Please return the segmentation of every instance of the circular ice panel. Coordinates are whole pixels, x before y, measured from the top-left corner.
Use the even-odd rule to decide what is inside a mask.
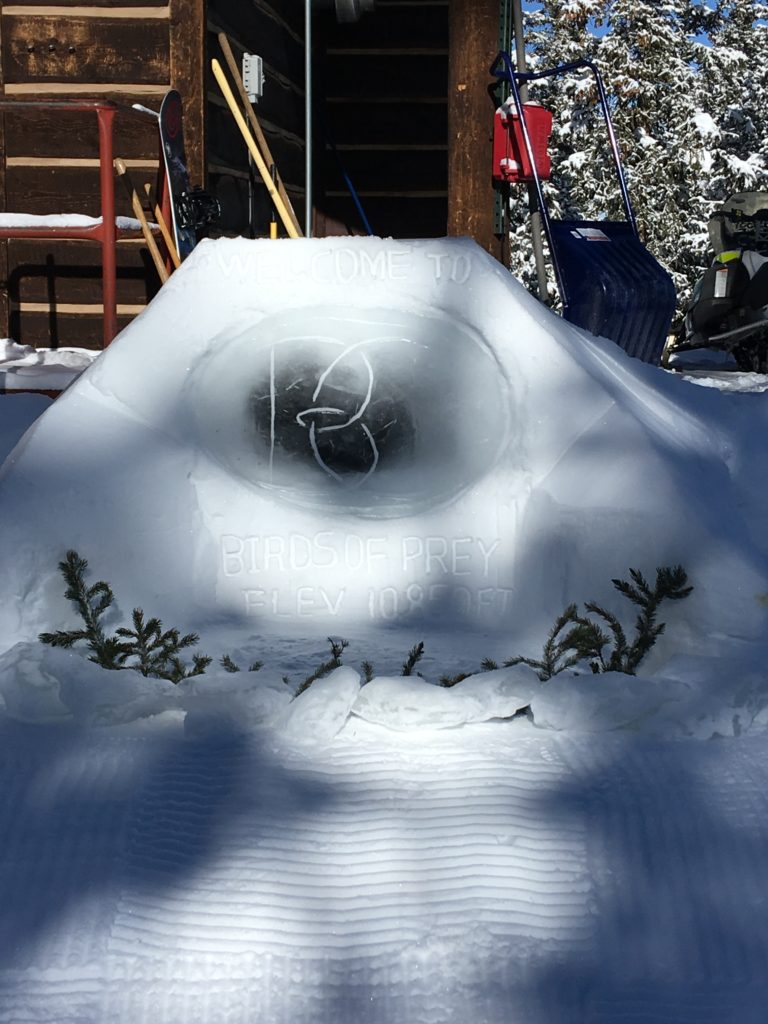
[[[455,498],[492,467],[506,442],[510,415],[510,388],[492,351],[478,334],[438,313],[423,315],[408,311],[345,311],[339,308],[307,307],[265,318],[244,334],[212,346],[213,353],[194,369],[191,384],[199,440],[225,468],[289,503],[305,508],[342,511],[366,516],[389,517],[408,515]]]

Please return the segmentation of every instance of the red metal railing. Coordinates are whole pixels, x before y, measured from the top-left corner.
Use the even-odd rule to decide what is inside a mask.
[[[119,237],[136,237],[137,231],[117,230],[116,219],[113,128],[116,115],[138,117],[152,121],[152,115],[106,100],[93,99],[73,100],[15,100],[1,99],[0,113],[10,110],[29,112],[37,110],[57,110],[63,113],[92,112],[97,116],[99,146],[100,222],[86,226],[0,226],[0,238],[77,239],[88,239],[100,242],[102,263],[103,342],[105,349],[117,334],[117,267],[116,244]],[[170,224],[170,201],[161,153],[159,177],[162,211]]]

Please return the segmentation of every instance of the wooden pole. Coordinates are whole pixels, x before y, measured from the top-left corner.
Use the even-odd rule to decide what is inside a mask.
[[[211,63],[213,73],[250,152],[273,202],[288,234],[292,238],[300,237],[300,233],[294,224],[282,199],[272,180],[270,172],[248,127],[238,107],[234,96],[218,60],[214,59]]]
[[[139,223],[152,259],[162,283],[166,282],[169,276],[163,260],[151,231],[138,194],[129,177],[126,165],[122,159],[118,158],[114,161],[115,171],[122,179],[130,196],[133,212]]]
[[[150,183],[145,183],[145,191],[148,201],[153,208],[154,215],[168,252],[170,258],[177,270],[181,266],[181,261],[169,228],[160,206],[157,202],[152,205],[151,194],[152,187]]]
[[[491,81],[489,69],[498,51],[500,0],[450,0],[449,7],[448,182],[448,234],[470,237],[497,258],[501,258],[500,240],[494,235],[494,192],[491,173],[492,139],[494,107],[487,90]]]
[[[271,168],[275,165],[275,161],[256,114],[245,90],[244,84],[226,33],[220,31],[218,38],[223,54],[257,143],[267,166]],[[276,170],[274,182],[296,228],[300,232],[299,222],[280,176]]]

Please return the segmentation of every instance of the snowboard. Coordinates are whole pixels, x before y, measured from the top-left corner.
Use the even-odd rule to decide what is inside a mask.
[[[161,143],[171,200],[172,228],[175,242],[179,256],[182,261],[193,251],[197,241],[194,219],[191,215],[190,200],[191,192],[183,136],[183,116],[182,99],[179,91],[171,90],[165,96],[162,102],[159,115],[159,127]]]

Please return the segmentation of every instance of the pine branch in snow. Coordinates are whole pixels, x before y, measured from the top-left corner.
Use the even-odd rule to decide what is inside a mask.
[[[445,674],[440,677],[439,681],[439,685],[446,688],[451,687],[457,684],[470,676],[472,673],[461,672],[452,676]]]
[[[619,579],[612,580],[614,587],[640,609],[635,625],[635,637],[631,645],[627,645],[614,670],[634,674],[640,663],[666,629],[666,623],[657,623],[657,616],[660,605],[666,600],[681,600],[690,595],[693,589],[682,566],[678,566],[657,568],[655,586],[651,588],[639,570],[629,569],[633,583]]]
[[[401,676],[411,676],[415,667],[422,658],[424,653],[424,642],[421,641],[413,646],[409,652],[408,656],[402,667]]]
[[[316,668],[313,673],[306,677],[299,686],[294,696],[294,699],[304,692],[318,679],[328,674],[335,669],[341,666],[343,652],[349,645],[349,640],[337,639],[328,636],[328,640],[331,650],[331,657]]]
[[[234,661],[230,655],[226,654],[221,657],[219,662],[220,666],[228,672],[233,674],[241,671],[241,667]],[[247,671],[250,672],[258,672],[263,666],[263,661],[255,661],[248,666]]]
[[[167,679],[175,683],[189,676],[202,674],[212,659],[204,655],[193,655],[193,665],[190,670],[180,659],[181,652],[199,643],[199,636],[195,633],[181,635],[175,627],[163,632],[161,619],[153,617],[145,621],[143,609],[137,608],[132,612],[133,630],[122,626],[115,631],[124,642],[124,649],[121,656],[123,666],[137,669],[143,675]],[[129,664],[130,659],[135,660]]]
[[[546,681],[556,674],[574,666],[584,658],[579,652],[578,641],[585,627],[579,622],[577,604],[570,604],[556,620],[545,642],[541,659],[535,659],[519,656],[504,661],[505,667],[512,667],[520,664],[524,664],[536,670],[541,681]],[[571,627],[565,635],[561,636],[564,629],[570,625]]]
[[[184,679],[193,677],[204,674],[207,668],[211,664],[212,659],[206,655],[198,654],[192,655],[192,667],[188,666],[182,662],[180,658],[176,657],[171,657],[168,662],[166,670],[162,677],[167,679],[173,683],[177,683]]]
[[[91,652],[89,659],[107,669],[118,669],[122,667],[122,658],[125,648],[116,638],[105,635],[101,620],[114,601],[112,590],[106,582],[99,581],[89,587],[84,580],[88,564],[75,550],[69,550],[63,561],[59,563],[59,569],[66,583],[65,597],[73,603],[84,623],[84,629],[39,634],[40,641],[51,646],[69,648],[83,639]]]
[[[89,659],[104,668],[112,670],[132,668],[147,676],[167,679],[174,682],[192,675],[202,674],[211,661],[206,655],[194,654],[191,668],[183,664],[179,656],[181,652],[197,644],[199,640],[198,634],[190,633],[182,636],[177,628],[163,631],[161,622],[156,616],[145,620],[143,609],[133,609],[132,620],[133,628],[119,627],[113,636],[105,634],[101,621],[103,616],[114,603],[112,588],[105,581],[99,581],[89,587],[85,580],[88,562],[71,549],[58,567],[66,583],[65,597],[73,602],[84,623],[84,629],[39,634],[40,641],[53,646],[69,648],[84,640],[91,652]]]
[[[614,588],[640,609],[635,624],[635,633],[631,643],[617,615],[594,601],[584,603],[587,615],[580,615],[576,604],[569,605],[554,624],[545,642],[541,660],[520,656],[505,661],[505,667],[524,664],[536,670],[543,681],[586,660],[593,673],[618,672],[632,675],[666,629],[666,624],[657,622],[658,609],[664,600],[680,600],[688,596],[693,589],[682,566],[657,568],[654,588],[650,586],[640,570],[629,568],[630,580],[612,579]],[[607,628],[607,633],[596,619],[600,619]]]

